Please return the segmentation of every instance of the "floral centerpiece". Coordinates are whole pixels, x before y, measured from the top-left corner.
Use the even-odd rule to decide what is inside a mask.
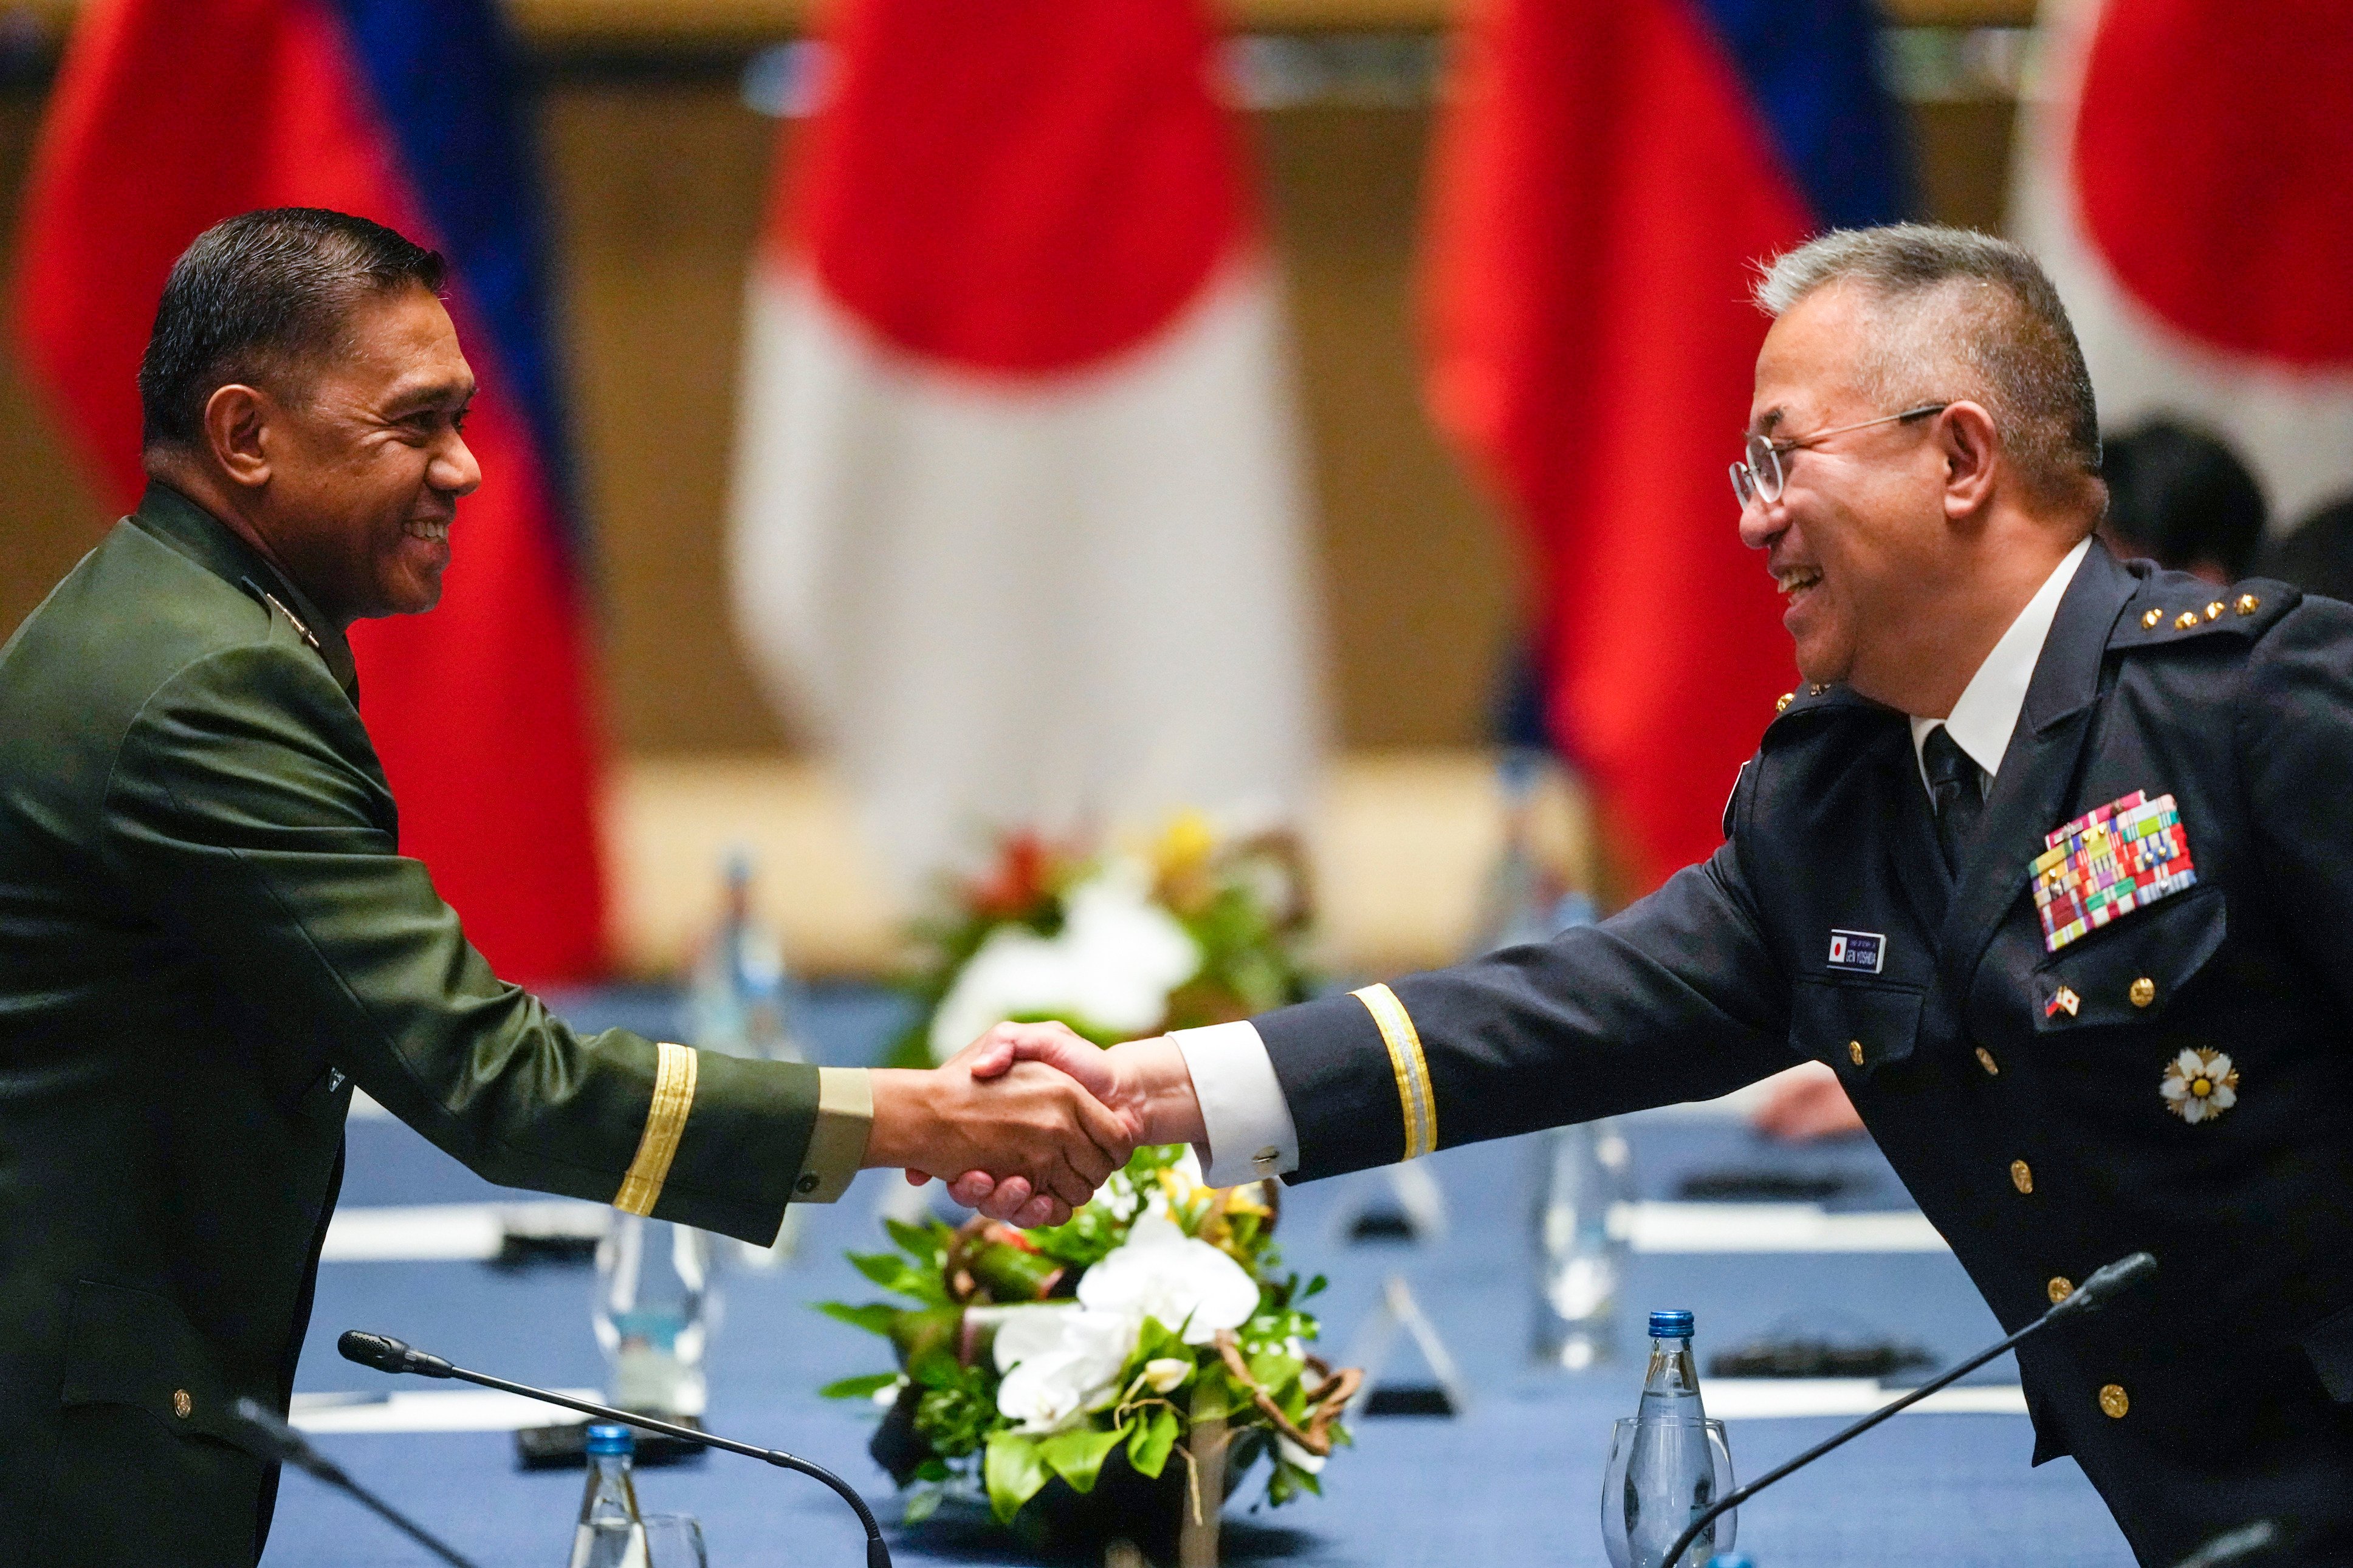
[[[891,1224],[895,1251],[850,1255],[858,1269],[900,1301],[825,1305],[828,1314],[891,1341],[898,1370],[841,1380],[821,1391],[830,1397],[871,1397],[890,1408],[872,1451],[909,1492],[909,1521],[927,1516],[952,1487],[979,1483],[997,1521],[1011,1523],[1055,1481],[1084,1497],[1113,1464],[1149,1482],[1182,1475],[1174,1495],[1198,1502],[1205,1487],[1194,1437],[1216,1424],[1227,1469],[1208,1485],[1213,1497],[1264,1455],[1273,1460],[1266,1495],[1276,1505],[1319,1489],[1317,1476],[1345,1433],[1339,1419],[1359,1380],[1355,1370],[1335,1372],[1307,1348],[1319,1328],[1303,1305],[1324,1283],[1282,1274],[1271,1237],[1275,1211],[1271,1184],[1217,1190],[1203,1185],[1188,1148],[1145,1148],[1064,1226],[1024,1233],[977,1216],[962,1226]]]
[[[1009,837],[987,874],[951,887],[946,910],[915,927],[922,961],[910,984],[921,1006],[918,1020],[892,1053],[894,1066],[923,1066],[944,1060],[997,1022],[1058,1020],[1100,1044],[1250,1016],[1307,996],[1311,979],[1299,954],[1313,917],[1303,858],[1294,837],[1276,833],[1222,838],[1201,815],[1179,816],[1149,850],[1088,854],[1030,834]]]
[[[1334,1371],[1308,1350],[1319,1326],[1303,1304],[1324,1285],[1283,1273],[1272,1239],[1277,1200],[1273,1184],[1208,1188],[1189,1148],[1144,1148],[1063,1226],[1024,1233],[976,1216],[963,1225],[888,1223],[894,1250],[849,1256],[855,1267],[896,1300],[824,1306],[827,1313],[890,1341],[896,1369],[831,1384],[827,1395],[871,1398],[889,1407],[873,1454],[908,1491],[911,1522],[955,1491],[983,1492],[996,1519],[1034,1537],[1040,1511],[1113,1493],[1187,1500],[1194,1513],[1262,1458],[1271,1460],[1266,1495],[1275,1504],[1316,1489],[1358,1374]],[[893,1054],[907,1065],[943,1061],[999,1020],[1057,1020],[1099,1043],[1248,1016],[1307,995],[1310,981],[1297,952],[1310,921],[1303,863],[1294,841],[1277,834],[1222,840],[1201,816],[1187,815],[1146,851],[1086,855],[1029,835],[1008,839],[987,874],[956,888],[948,913],[918,929],[927,960],[913,984],[923,1013]]]

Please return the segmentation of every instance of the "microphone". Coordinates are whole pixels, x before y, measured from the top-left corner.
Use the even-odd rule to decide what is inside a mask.
[[[1697,1536],[1719,1516],[1914,1404],[1958,1380],[2045,1327],[2097,1311],[2116,1297],[2151,1278],[2158,1268],[2154,1255],[2141,1250],[2097,1269],[2072,1293],[2020,1331],[1868,1415],[1821,1443],[1723,1498],[1699,1513],[1671,1546],[1662,1562],[1675,1565]]]
[[[454,1568],[475,1568],[468,1560],[355,1481],[349,1474],[311,1445],[305,1437],[267,1408],[249,1397],[240,1396],[232,1406],[235,1415],[258,1432],[277,1457],[351,1496]]]
[[[780,1450],[765,1449],[643,1415],[575,1399],[555,1392],[515,1383],[454,1365],[448,1360],[417,1350],[398,1339],[358,1331],[347,1331],[338,1338],[338,1350],[345,1359],[388,1373],[407,1373],[430,1377],[460,1380],[697,1444],[737,1453],[811,1477],[831,1489],[852,1508],[865,1529],[867,1568],[892,1568],[892,1557],[875,1516],[860,1494],[826,1468]]]

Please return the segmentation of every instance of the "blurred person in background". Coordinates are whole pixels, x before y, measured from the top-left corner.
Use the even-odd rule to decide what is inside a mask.
[[[2290,582],[2306,592],[2353,602],[2353,495],[2325,504],[2291,530],[2268,542],[2260,557],[2260,574]]]
[[[2205,431],[2163,417],[2104,438],[2102,473],[2109,490],[2109,508],[2099,532],[2119,559],[2146,558],[2216,584],[2232,583],[2250,573],[2263,539],[2267,509],[2263,491],[2245,465],[2226,443]]]

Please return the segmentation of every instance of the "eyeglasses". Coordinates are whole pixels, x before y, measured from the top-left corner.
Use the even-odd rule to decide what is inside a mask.
[[[1786,488],[1782,455],[1812,446],[1833,436],[1894,423],[1907,423],[1936,415],[1951,405],[1947,403],[1932,403],[1901,412],[1819,432],[1807,437],[1772,440],[1758,432],[1746,437],[1746,461],[1730,465],[1730,477],[1737,500],[1744,510],[1753,503],[1769,504],[1778,500]]]

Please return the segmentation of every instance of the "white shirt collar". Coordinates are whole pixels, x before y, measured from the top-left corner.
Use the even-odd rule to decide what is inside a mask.
[[[2088,552],[2092,539],[2087,534],[2062,560],[2007,629],[1972,677],[1946,719],[1910,717],[1910,728],[1925,785],[1926,777],[1921,753],[1926,737],[1941,723],[1962,751],[1991,779],[1996,773],[2018,721],[2035,668],[2063,594]]]

